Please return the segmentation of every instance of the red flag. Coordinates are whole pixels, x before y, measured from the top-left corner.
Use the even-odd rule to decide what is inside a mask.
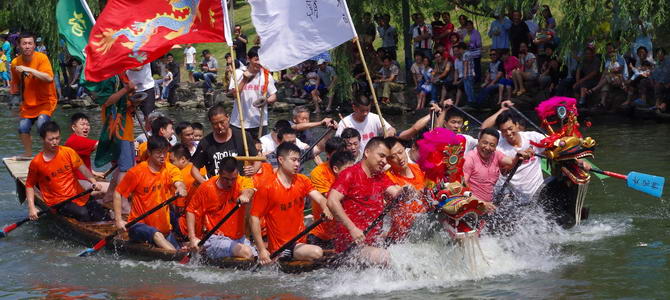
[[[88,45],[85,50],[87,58],[85,73],[86,79],[92,81],[101,81],[131,68],[140,66],[155,60],[165,54],[176,44],[192,43],[225,42],[232,43],[225,0],[110,0],[103,10],[91,32]]]

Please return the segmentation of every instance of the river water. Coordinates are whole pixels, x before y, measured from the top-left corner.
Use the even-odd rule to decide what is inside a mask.
[[[155,299],[190,298],[294,298],[299,297],[424,299],[429,298],[665,298],[670,297],[670,227],[668,203],[627,188],[625,182],[615,179],[600,180],[593,177],[585,204],[591,207],[590,219],[578,227],[568,230],[557,229],[543,221],[541,215],[531,214],[534,224],[509,237],[483,237],[480,242],[484,258],[478,256],[474,264],[467,264],[461,248],[448,243],[444,237],[436,236],[429,240],[391,247],[394,264],[389,269],[341,270],[323,270],[297,275],[284,274],[274,270],[265,270],[255,273],[191,265],[182,266],[172,262],[142,261],[103,251],[94,257],[82,258],[74,257],[84,246],[53,236],[48,222],[27,223],[0,241],[0,298],[146,298]],[[599,144],[594,162],[603,169],[626,173],[633,170],[670,178],[670,153],[669,124],[609,119],[603,121],[593,120],[593,127],[582,132],[596,139]],[[0,224],[9,224],[26,216],[26,208],[18,203],[13,181],[3,165],[0,175]],[[16,133],[16,112],[3,108],[0,112],[0,153],[5,157],[22,152]],[[173,119],[205,122],[204,114],[193,111],[169,111]],[[54,117],[63,127],[75,111],[58,109]],[[391,118],[396,127],[405,128],[414,116]],[[100,125],[98,113],[91,111],[94,137],[99,131]],[[70,134],[69,128],[64,128],[63,138]]]

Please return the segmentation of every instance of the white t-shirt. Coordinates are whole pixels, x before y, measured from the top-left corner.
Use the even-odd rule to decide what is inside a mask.
[[[348,115],[338,123],[338,128],[335,136],[340,136],[343,130],[347,128],[354,128],[359,132],[361,136],[360,149],[360,153],[362,153],[368,141],[374,137],[379,136],[384,136],[383,132],[380,118],[377,114],[373,113],[369,113],[364,121],[359,123],[353,119],[352,114]],[[387,129],[392,127],[385,119],[384,121]]]
[[[240,99],[244,113],[245,127],[248,128],[256,128],[261,126],[260,113],[260,109],[264,109],[264,118],[262,122],[263,127],[268,125],[268,119],[267,104],[261,108],[257,108],[252,105],[254,101],[258,100],[262,96],[262,90],[266,80],[269,80],[267,88],[267,96],[268,98],[277,92],[271,72],[267,79],[263,71],[260,71],[251,81],[247,83],[242,91],[240,91]],[[239,109],[236,102],[234,102],[230,123],[238,128],[240,127],[239,118]],[[238,83],[242,80],[244,71],[238,69],[236,72]],[[234,81],[231,80],[229,88],[231,89],[235,88]]]
[[[264,135],[260,139],[261,144],[262,142],[262,154],[265,155],[274,152],[279,145],[280,144],[276,143],[272,137],[272,133]],[[309,148],[311,146],[298,139],[296,139],[296,144],[301,150],[305,150]]]
[[[534,155],[529,161],[525,161],[520,165],[509,184],[520,202],[521,203],[526,203],[532,200],[532,197],[542,184],[544,180],[541,167],[541,159]],[[538,154],[545,149],[530,145],[530,141],[538,142],[545,137],[543,134],[533,131],[523,131],[519,133],[521,137],[521,147],[517,148],[509,144],[506,139],[501,136],[497,149],[502,152],[505,156],[512,157],[516,155],[517,151],[524,150],[532,146],[534,151]],[[508,176],[501,174],[495,187],[500,188]]]
[[[189,64],[193,64],[195,63],[195,59],[196,49],[192,46],[185,49],[184,50],[185,59],[185,63]]]
[[[466,141],[464,154],[476,148],[478,141],[477,139],[469,135],[465,134],[458,134],[464,137]]]
[[[150,64],[148,63],[144,65],[140,71],[127,70],[126,73],[130,81],[134,83],[137,89],[135,90],[140,91],[145,91],[154,88],[155,84],[154,80],[152,76]]]
[[[520,62],[524,67],[525,68],[526,67],[526,63],[531,60],[534,60],[532,65],[531,65],[530,69],[525,69],[526,72],[531,72],[529,73],[537,74],[538,72],[537,60],[535,55],[531,52],[528,52],[522,60],[520,60]]]

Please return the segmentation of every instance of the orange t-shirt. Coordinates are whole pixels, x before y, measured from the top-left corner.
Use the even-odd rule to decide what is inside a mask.
[[[315,189],[322,194],[327,195],[336,179],[335,175],[332,171],[328,162],[324,162],[315,167],[310,174],[311,181]],[[323,240],[329,240],[335,238],[335,227],[337,223],[333,220],[323,223],[312,230],[311,234]],[[312,200],[312,213],[315,220],[319,220],[323,211],[320,205],[316,202]]]
[[[253,181],[248,177],[238,176],[234,186],[229,190],[225,190],[216,185],[219,176],[214,176],[197,188],[197,190],[186,208],[187,212],[193,213],[196,218],[196,235],[202,233],[202,229],[207,230],[211,229],[227,214],[236,206],[236,200],[240,195],[242,190],[254,188]],[[217,235],[222,235],[235,240],[244,236],[245,232],[245,212],[244,208],[239,208],[216,232]],[[204,228],[197,225],[199,220]]]
[[[264,182],[268,180],[273,180],[275,177],[275,173],[273,168],[271,164],[266,162],[262,162],[261,164],[261,168],[259,169],[258,173],[254,174],[252,178],[255,186],[259,186]]]
[[[309,179],[305,176],[301,174],[296,174],[289,189],[281,184],[276,176],[274,180],[268,180],[262,185],[257,187],[258,190],[254,197],[251,210],[251,215],[260,218],[265,218],[267,229],[268,251],[274,252],[304,229],[304,197],[308,195],[314,189]],[[304,236],[299,242],[305,243]]]
[[[145,161],[135,166],[128,171],[123,179],[115,189],[122,196],[127,198],[131,196],[131,209],[128,221],[131,221],[151,209],[165,201],[174,195],[174,183],[183,180],[180,170],[172,164],[168,163],[158,172],[153,172],[149,167],[148,162]],[[146,217],[140,222],[153,227],[164,234],[168,234],[171,229],[169,210],[167,206]]]
[[[57,101],[57,95],[55,86],[53,82],[44,82],[32,75],[23,78],[24,85],[23,90],[23,100],[20,107],[20,118],[36,118],[41,114],[45,114],[51,116],[56,107]],[[16,94],[20,93],[19,84],[23,75],[16,71],[16,66],[26,66],[54,77],[53,71],[47,55],[35,51],[30,62],[25,62],[22,55],[15,58],[11,64],[11,76],[12,80],[10,85],[12,94]]]
[[[195,180],[191,172],[192,168],[192,163],[188,163],[183,169],[180,169],[181,174],[188,193],[187,197],[177,199],[174,204],[179,207],[186,207],[191,199],[193,194],[197,188],[194,184]],[[204,177],[206,174],[206,169],[200,169],[200,174]]]
[[[146,161],[148,158],[148,154],[147,149],[148,143],[146,142],[142,142],[144,143],[140,143],[137,150],[136,161],[139,162]],[[170,158],[166,158],[167,161]]]
[[[402,239],[409,231],[414,221],[417,214],[425,212],[426,208],[420,199],[414,199],[408,202],[400,202],[391,212],[391,216],[392,220],[389,237],[393,239]],[[408,178],[396,173],[391,169],[387,171],[387,175],[392,182],[397,185],[402,186],[409,184],[415,188],[419,192],[423,191],[426,182],[424,173],[417,164],[407,164],[414,176],[413,178]]]
[[[44,200],[47,205],[52,206],[80,193],[84,191],[77,179],[74,171],[81,166],[83,162],[77,153],[71,148],[64,146],[59,146],[56,155],[49,161],[45,161],[42,152],[35,156],[30,163],[26,183],[27,188],[38,186]],[[87,197],[80,197],[72,202],[80,206],[85,205],[88,199]]]

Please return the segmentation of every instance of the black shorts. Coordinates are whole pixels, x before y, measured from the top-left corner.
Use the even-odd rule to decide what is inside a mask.
[[[324,240],[318,237],[311,234],[307,235],[307,240],[308,244],[315,245],[320,247],[325,250],[329,250],[334,249],[334,244],[332,240]]]

